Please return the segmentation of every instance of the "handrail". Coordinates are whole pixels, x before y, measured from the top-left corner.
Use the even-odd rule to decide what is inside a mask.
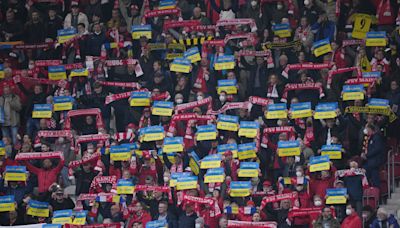
[[[395,184],[394,183],[394,165],[392,163],[394,159],[393,155],[392,154],[393,151],[391,150],[389,150],[387,154],[387,177],[388,196],[388,200],[389,198],[390,200],[392,191],[394,191],[394,187],[391,183]],[[391,172],[393,169],[393,174],[392,176],[391,173]],[[392,181],[392,177],[393,176],[393,183]],[[392,170],[391,171],[391,166],[392,168]]]

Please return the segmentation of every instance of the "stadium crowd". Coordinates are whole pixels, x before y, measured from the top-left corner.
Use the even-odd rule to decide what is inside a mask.
[[[400,109],[400,21],[399,0],[127,0],[2,0],[0,4],[0,120],[2,139],[0,143],[0,226],[30,225],[34,227],[115,227],[222,228],[231,227],[400,228],[395,216],[376,203],[379,199],[383,202],[388,191],[385,171],[388,151],[397,149]]]

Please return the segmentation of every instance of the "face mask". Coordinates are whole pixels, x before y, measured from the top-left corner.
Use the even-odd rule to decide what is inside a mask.
[[[279,10],[283,8],[283,5],[279,4],[278,3],[277,8]]]
[[[277,123],[278,126],[282,126],[283,122],[282,124],[282,120],[278,120]]]
[[[309,0],[304,0],[304,5],[306,6],[310,4]]]
[[[295,188],[297,189],[296,190],[300,192],[301,191],[303,190],[303,187],[299,186]]]
[[[368,130],[366,129],[364,129],[363,132],[365,135],[368,135]]]
[[[257,7],[257,1],[252,1],[251,4],[251,6],[255,7],[256,5]]]
[[[199,95],[201,96],[197,96],[197,100],[199,101],[203,99],[203,96]]]
[[[169,179],[169,177],[163,177],[164,183],[168,183]]]
[[[183,99],[177,99],[176,102],[178,104],[182,104],[183,103]]]
[[[199,224],[195,224],[195,228],[201,228],[201,225]]]
[[[33,69],[35,67],[34,64],[29,64],[28,67],[29,69]]]
[[[302,172],[298,171],[297,170],[296,175],[297,177],[301,177],[302,176]]]
[[[352,214],[352,210],[350,209],[346,209],[346,215],[351,215]]]
[[[322,201],[318,200],[316,201],[314,201],[314,205],[317,206],[321,206],[322,205]]]
[[[226,97],[224,96],[219,96],[219,98],[221,102],[225,102],[226,101]]]

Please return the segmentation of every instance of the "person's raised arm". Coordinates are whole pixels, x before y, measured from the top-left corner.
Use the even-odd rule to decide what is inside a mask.
[[[39,171],[40,173],[40,168],[38,168],[33,165],[28,161],[25,160],[23,163],[24,163],[28,170],[36,175],[38,175]]]
[[[65,159],[64,161],[64,156],[62,155],[61,154],[59,164],[56,166],[54,170],[58,173],[59,172],[60,172],[64,165]]]

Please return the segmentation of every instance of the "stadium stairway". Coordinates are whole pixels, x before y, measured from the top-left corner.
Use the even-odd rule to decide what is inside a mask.
[[[382,207],[386,209],[388,213],[389,214],[393,214],[398,220],[399,222],[400,214],[400,186],[397,186],[394,191],[391,195],[391,197],[386,200],[386,204],[381,204],[380,207]]]

